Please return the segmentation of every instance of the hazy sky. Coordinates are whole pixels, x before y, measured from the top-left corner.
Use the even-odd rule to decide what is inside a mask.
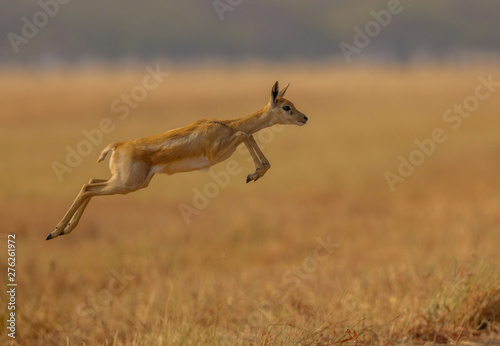
[[[139,59],[156,59],[203,60],[211,58],[234,59],[262,58],[275,60],[298,59],[326,59],[334,57],[348,63],[370,60],[404,61],[428,57],[447,57],[474,53],[497,52],[500,46],[500,2],[487,1],[443,0],[438,2],[430,0],[348,1],[317,0],[312,2],[275,0],[265,1],[233,0],[190,0],[182,1],[154,0],[143,2],[128,0],[90,1],[60,0],[4,0],[0,17],[0,62],[34,62]]]

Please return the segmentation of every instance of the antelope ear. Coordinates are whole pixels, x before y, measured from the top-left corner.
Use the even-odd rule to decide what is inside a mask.
[[[276,81],[271,91],[271,104],[274,105],[276,104],[276,98],[278,97],[279,91],[279,85],[278,81]]]
[[[285,94],[290,84],[288,83],[286,87],[279,92],[278,96],[283,97],[284,97]]]

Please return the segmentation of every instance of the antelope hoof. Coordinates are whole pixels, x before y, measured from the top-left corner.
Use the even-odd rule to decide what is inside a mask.
[[[50,240],[56,238],[57,236],[64,235],[64,229],[63,231],[58,233],[59,226],[56,226],[54,231],[48,234],[48,235],[46,239],[46,240]]]
[[[252,181],[256,182],[259,178],[263,176],[263,173],[257,171],[253,173],[252,173],[247,176],[247,180],[246,181],[247,183],[251,181]]]
[[[247,177],[246,183],[249,183],[251,181],[255,181],[259,178],[255,176],[257,176],[256,173],[251,173],[253,174],[249,174]]]

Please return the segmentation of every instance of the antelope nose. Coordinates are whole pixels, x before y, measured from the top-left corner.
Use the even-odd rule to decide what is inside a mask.
[[[304,121],[307,122],[308,121],[308,117],[304,115]]]

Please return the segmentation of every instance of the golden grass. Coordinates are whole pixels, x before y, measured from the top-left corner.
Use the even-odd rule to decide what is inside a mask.
[[[2,71],[0,81],[2,104],[0,136],[1,177],[0,210],[3,244],[8,233],[17,234],[17,338],[13,341],[6,336],[7,309],[0,309],[1,343],[25,345],[295,345],[458,343],[462,342],[497,343],[500,318],[500,201],[499,197],[500,143],[498,139],[500,91],[495,91],[454,131],[443,119],[443,112],[473,94],[480,76],[492,75],[494,80],[500,80],[498,68],[451,66],[349,68],[321,65],[201,67],[160,64],[170,75],[121,121],[110,109],[111,102],[142,82],[146,69],[105,68],[43,72],[35,70]],[[108,176],[107,164],[95,165],[96,158],[106,143],[157,133],[203,117],[230,118],[250,113],[267,103],[274,80],[291,84],[287,96],[311,119],[305,127],[287,127],[260,140],[273,168],[256,183],[245,185],[245,177],[254,169],[243,152],[232,157],[240,170],[186,225],[178,205],[191,205],[196,189],[202,191],[215,180],[205,172],[156,177],[148,189],[126,196],[114,196],[93,200],[77,229],[71,235],[46,242],[44,237],[54,228],[85,181]],[[397,173],[399,154],[407,158],[416,147],[414,141],[430,137],[434,128],[442,128],[448,137],[410,177],[390,190],[383,175],[387,170]],[[67,145],[74,148],[84,137],[81,131],[93,129],[107,116],[116,128],[59,183],[51,165],[55,161],[64,163]],[[6,249],[1,256],[0,269],[6,278]],[[216,172],[225,170],[224,162],[211,169]],[[6,302],[5,288],[0,298]]]

